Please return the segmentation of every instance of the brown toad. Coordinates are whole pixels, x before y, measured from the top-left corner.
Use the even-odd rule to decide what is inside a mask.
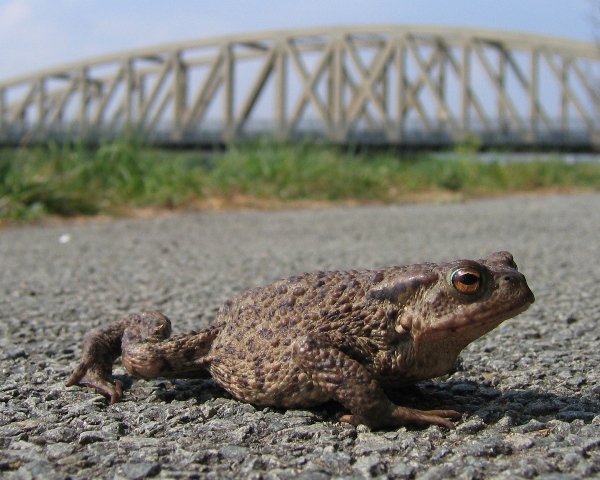
[[[68,381],[68,385],[87,385],[110,397],[113,404],[122,397],[122,384],[111,376],[113,361],[121,354],[124,367],[132,376],[147,379],[158,377],[189,378],[208,371],[219,384],[237,398],[257,405],[289,408],[314,406],[334,398],[351,412],[341,420],[374,428],[393,427],[407,424],[453,426],[449,419],[459,419],[460,413],[450,410],[421,411],[394,405],[383,390],[442,375],[451,371],[460,351],[471,342],[494,328],[503,321],[524,311],[534,302],[534,296],[509,252],[498,252],[478,261],[462,260],[442,264],[426,263],[367,271],[342,271],[306,273],[243,293],[229,300],[220,308],[214,326],[171,337],[171,322],[158,311],[136,314],[90,331],[83,341],[83,359]]]

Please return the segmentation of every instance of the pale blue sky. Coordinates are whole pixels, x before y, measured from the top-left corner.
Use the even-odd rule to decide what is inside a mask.
[[[105,54],[165,43],[232,33],[301,27],[358,24],[423,24],[456,25],[531,32],[592,41],[594,37],[592,14],[594,4],[600,4],[600,0],[299,0],[210,0],[0,0],[0,80],[69,62]]]

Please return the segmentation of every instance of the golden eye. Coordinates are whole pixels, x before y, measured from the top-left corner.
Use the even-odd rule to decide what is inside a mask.
[[[476,269],[468,267],[464,267],[453,272],[451,278],[452,285],[461,293],[466,294],[472,294],[478,292],[482,285],[481,273]]]

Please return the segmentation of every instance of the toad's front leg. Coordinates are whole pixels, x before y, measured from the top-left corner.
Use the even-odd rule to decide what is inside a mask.
[[[156,311],[135,314],[91,331],[85,336],[82,347],[83,352],[82,360],[67,382],[67,386],[78,385],[91,387],[110,398],[111,403],[117,402],[122,396],[122,384],[112,376],[112,364],[120,355],[124,366],[133,377],[148,379],[159,377],[181,378],[198,376],[206,366],[206,355],[216,335],[216,330],[211,328],[196,332],[190,332],[169,338],[171,333],[171,323],[167,317]]]
[[[310,334],[295,341],[293,348],[293,359],[310,377],[313,382],[332,398],[350,410],[351,414],[343,416],[341,420],[355,425],[364,424],[374,429],[397,427],[403,425],[437,425],[449,428],[455,427],[448,419],[457,420],[462,416],[454,410],[438,410],[424,411],[398,406],[392,403],[374,377],[363,365],[339,349],[335,339],[325,334]]]

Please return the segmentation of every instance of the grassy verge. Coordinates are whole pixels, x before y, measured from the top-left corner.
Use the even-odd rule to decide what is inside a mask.
[[[104,145],[92,151],[77,146],[0,150],[0,220],[33,220],[49,215],[90,215],[100,213],[114,214],[145,207],[161,209],[192,208],[216,202],[221,204],[238,203],[240,198],[266,205],[300,201],[332,202],[347,201],[392,203],[423,196],[443,197],[449,194],[461,198],[550,189],[600,190],[600,164],[567,164],[559,160],[484,163],[467,159],[443,160],[426,154],[405,158],[393,152],[348,153],[332,147],[307,144],[295,145],[264,143],[234,147],[218,153],[164,151],[144,148],[130,141]]]

